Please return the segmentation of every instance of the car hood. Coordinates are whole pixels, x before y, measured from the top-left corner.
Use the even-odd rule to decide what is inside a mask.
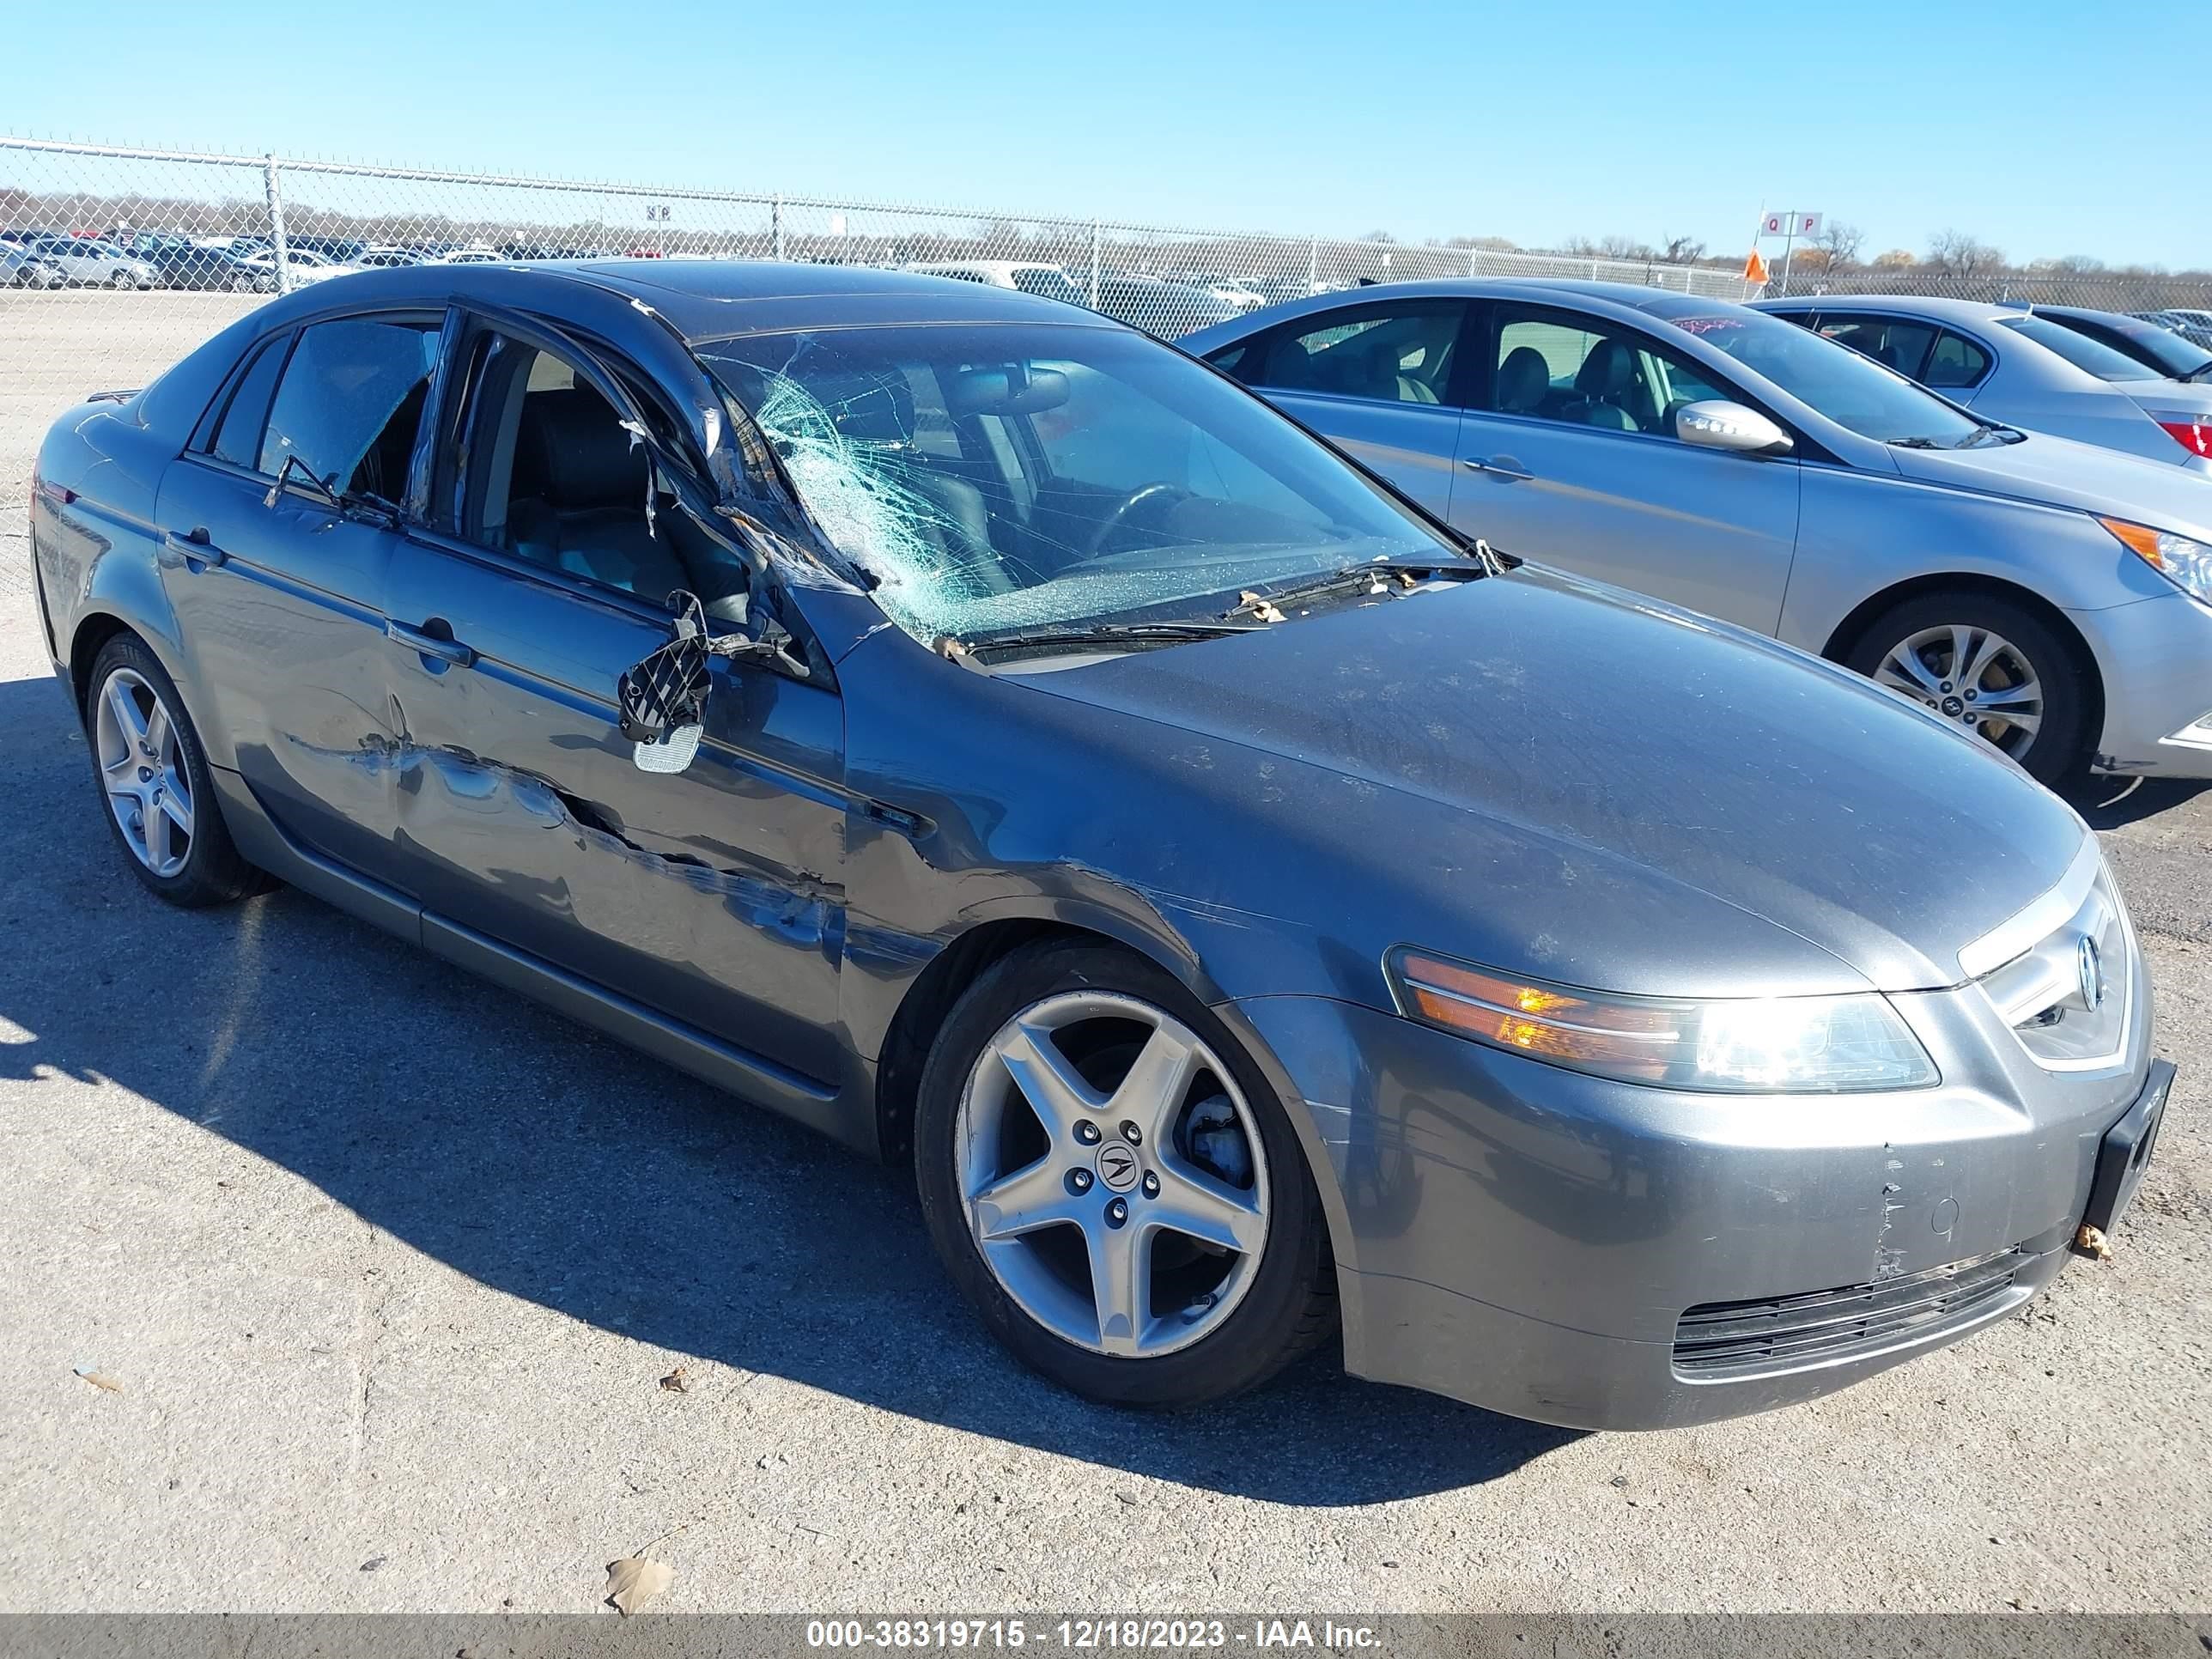
[[[2041,433],[2031,433],[2021,441],[1961,451],[1891,448],[1888,452],[1904,476],[2022,500],[2137,521],[2203,540],[2212,540],[2212,481],[2183,467]],[[2178,392],[2194,390],[2176,385]]]
[[[1960,982],[1959,951],[2059,882],[2087,833],[2076,816],[2008,762],[1863,680],[1789,648],[1615,589],[1532,566],[1514,574],[1338,611],[1228,639],[1141,653],[1022,678],[1031,688],[1168,727],[1148,742],[1159,788],[1134,789],[1123,809],[1153,826],[1116,834],[1114,863],[1141,854],[1161,886],[1196,896],[1212,913],[1284,917],[1361,961],[1407,940],[1515,971],[1626,993],[1722,996],[1929,988]]]

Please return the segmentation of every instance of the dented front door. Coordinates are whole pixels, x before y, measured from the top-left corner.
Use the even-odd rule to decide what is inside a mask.
[[[704,739],[690,768],[671,775],[640,771],[618,727],[616,687],[622,672],[668,640],[669,614],[626,596],[528,574],[470,553],[417,540],[394,561],[389,658],[395,725],[398,860],[426,910],[614,991],[716,1038],[820,1081],[836,1079],[836,969],[843,941],[842,709],[836,696],[757,666],[716,660]]]

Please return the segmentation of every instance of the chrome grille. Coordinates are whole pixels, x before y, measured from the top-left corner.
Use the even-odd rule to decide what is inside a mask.
[[[1875,1282],[1773,1298],[1700,1304],[1680,1316],[1673,1352],[1676,1372],[1694,1376],[1760,1374],[1798,1370],[1929,1337],[1966,1324],[2004,1303],[2021,1269],[2033,1258],[2020,1246],[1983,1257]]]
[[[2125,913],[2107,870],[2100,866],[2095,881],[2073,915],[2025,951],[1981,976],[1978,982],[2030,1055],[2050,1070],[2087,1069],[2112,1062],[2124,1048],[2136,990],[2134,951]]]

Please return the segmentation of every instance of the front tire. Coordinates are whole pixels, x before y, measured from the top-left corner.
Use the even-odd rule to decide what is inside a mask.
[[[169,676],[148,648],[132,635],[118,635],[102,648],[94,664],[83,717],[94,778],[112,830],[135,874],[155,896],[183,908],[198,908],[237,900],[261,886],[259,874],[237,853],[222,817],[203,746]]]
[[[1048,940],[1015,951],[979,976],[947,1017],[924,1068],[915,1125],[917,1179],[925,1219],[945,1266],[990,1330],[1030,1366],[1077,1394],[1103,1403],[1170,1410],[1199,1406],[1257,1387],[1326,1336],[1335,1322],[1334,1282],[1319,1198],[1296,1133],[1265,1078],[1218,1019],[1162,969],[1117,946]]]
[[[2095,678],[2080,650],[2032,610],[1998,595],[1960,590],[1922,594],[1894,606],[1871,623],[1844,659],[1846,665],[1894,693],[1918,701],[1942,719],[1990,742],[2049,787],[2069,781],[2085,768],[2094,739]]]

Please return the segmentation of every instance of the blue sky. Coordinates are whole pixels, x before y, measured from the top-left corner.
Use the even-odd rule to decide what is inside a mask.
[[[1297,0],[1060,4],[858,0],[586,6],[380,0],[368,6],[108,3],[18,7],[9,25],[15,64],[75,64],[70,74],[10,74],[0,99],[0,131],[319,155],[420,165],[1046,210],[1209,227],[1355,234],[1382,228],[1409,240],[1470,234],[1553,246],[1571,236],[1692,234],[1730,252],[1746,246],[1759,206],[1821,210],[1865,228],[1868,255],[1955,227],[2024,258],[2086,252],[2115,264],[2212,264],[2212,193],[2174,136],[2194,126],[2193,106],[2147,93],[2157,31],[2095,25],[2103,10],[2021,0],[1998,9],[1876,0],[1852,6],[1310,4]]]

